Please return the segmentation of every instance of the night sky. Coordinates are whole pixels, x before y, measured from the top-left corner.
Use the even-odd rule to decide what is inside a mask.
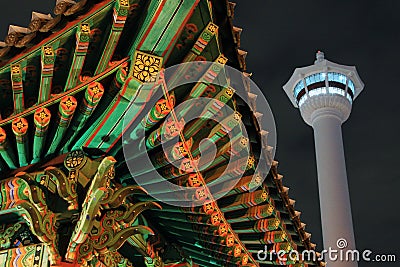
[[[312,241],[318,244],[318,249],[322,249],[322,244],[315,157],[312,128],[304,123],[298,110],[293,107],[282,88],[297,67],[313,64],[316,50],[322,50],[328,60],[341,64],[356,66],[359,74],[365,85],[364,90],[355,101],[351,116],[343,126],[343,134],[346,157],[346,161],[357,247],[361,249],[369,249],[376,253],[391,254],[396,253],[398,262],[393,264],[385,263],[360,263],[359,266],[398,266],[400,256],[399,247],[400,210],[399,206],[400,174],[400,156],[399,127],[400,106],[397,102],[400,98],[400,58],[398,49],[400,48],[400,1],[396,0],[357,1],[341,0],[329,1],[307,0],[300,1],[238,0],[235,15],[234,25],[243,28],[241,43],[243,49],[249,52],[247,59],[248,72],[253,72],[252,78],[264,92],[269,102],[275,117],[278,140],[276,158],[279,162],[279,172],[284,175],[284,184],[290,188],[290,197],[296,200],[296,209],[302,212],[301,220],[307,224],[306,230],[312,233]],[[0,36],[5,37],[9,24],[28,26],[32,10],[51,14],[56,1],[50,0],[32,1],[33,0],[3,1],[0,11]]]

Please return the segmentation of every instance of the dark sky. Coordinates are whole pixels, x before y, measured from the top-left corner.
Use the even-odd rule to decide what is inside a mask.
[[[355,65],[365,85],[364,90],[356,100],[350,118],[343,126],[343,134],[357,248],[362,249],[371,249],[375,253],[396,254],[400,258],[399,233],[400,223],[399,206],[400,174],[400,144],[399,140],[400,94],[400,58],[398,49],[400,49],[400,0],[355,1],[343,0],[328,1],[314,0],[291,1],[285,0],[243,0],[237,2],[235,25],[243,28],[242,39],[242,48],[249,52],[247,59],[248,72],[253,72],[253,79],[265,93],[274,114],[277,128],[278,140],[276,157],[279,162],[279,172],[284,175],[284,184],[290,188],[290,197],[296,200],[296,208],[302,212],[301,220],[307,224],[307,230],[313,234],[312,239],[322,250],[322,245],[315,157],[312,129],[303,122],[298,110],[294,108],[281,88],[289,78],[296,67],[313,64],[316,50],[323,50],[327,59],[344,65]],[[51,14],[55,1],[51,0],[34,1],[30,0],[10,1],[3,1],[0,11],[0,36],[5,36],[9,24],[28,25],[32,10]],[[395,264],[360,263],[360,266],[399,266]]]

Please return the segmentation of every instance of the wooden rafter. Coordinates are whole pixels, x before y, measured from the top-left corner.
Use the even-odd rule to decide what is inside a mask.
[[[129,10],[129,1],[125,0],[117,0],[113,9],[113,20],[111,30],[108,37],[105,47],[97,66],[94,74],[96,75],[104,71],[108,66],[116,48],[127,18]]]
[[[90,39],[90,27],[89,23],[81,23],[77,29],[76,36],[76,46],[72,58],[72,62],[70,66],[70,70],[65,85],[64,91],[68,91],[69,89],[73,88],[78,84],[79,80],[79,76],[81,72],[88,50]]]
[[[53,78],[54,64],[55,56],[54,51],[52,46],[43,46],[41,50],[41,77],[39,91],[38,102],[39,104],[48,100],[49,100],[51,91],[52,80]]]

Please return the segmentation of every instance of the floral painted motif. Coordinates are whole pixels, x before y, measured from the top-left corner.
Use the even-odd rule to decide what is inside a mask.
[[[133,69],[133,77],[142,82],[154,82],[161,67],[162,62],[162,58],[144,53],[139,51],[137,51],[135,55],[135,57]]]

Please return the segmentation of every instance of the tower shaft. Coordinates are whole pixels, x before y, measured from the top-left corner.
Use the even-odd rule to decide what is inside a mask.
[[[320,112],[311,122],[314,132],[317,166],[319,190],[322,228],[324,245],[325,250],[331,249],[338,250],[342,248],[344,253],[349,249],[355,249],[355,240],[353,230],[353,226],[346,170],[341,128],[342,120],[331,112]],[[353,267],[358,266],[357,261],[348,261],[344,258],[336,261],[334,257],[325,257],[329,267]],[[338,240],[345,239],[347,243],[346,248],[338,246]]]

